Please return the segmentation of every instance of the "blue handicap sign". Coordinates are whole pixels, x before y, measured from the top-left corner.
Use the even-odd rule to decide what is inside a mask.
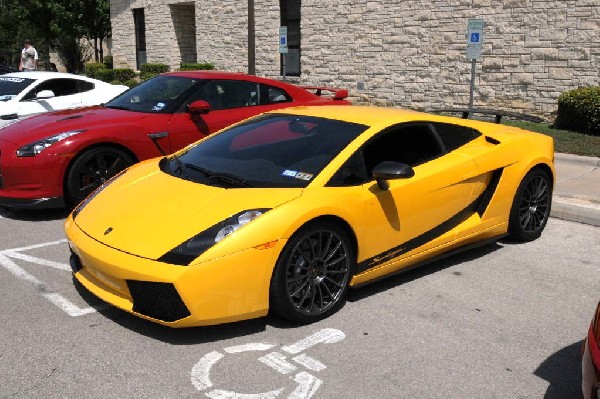
[[[476,32],[475,33],[471,33],[470,41],[473,43],[478,43],[480,40],[480,34]]]
[[[282,45],[286,45],[286,39],[285,37],[281,37],[280,40],[280,44]]]

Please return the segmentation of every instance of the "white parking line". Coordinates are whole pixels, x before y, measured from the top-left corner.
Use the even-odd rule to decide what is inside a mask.
[[[80,308],[59,294],[48,290],[44,283],[31,274],[26,271],[15,263],[12,259],[17,259],[43,266],[54,268],[63,271],[71,271],[70,266],[66,264],[28,255],[21,252],[53,245],[63,244],[68,241],[64,239],[55,241],[18,248],[16,248],[0,251],[0,265],[17,277],[35,286],[41,295],[70,316],[75,317],[95,312],[98,310],[92,307]]]
[[[67,264],[52,261],[41,258],[31,256],[11,250],[3,253],[11,258],[23,260],[32,263],[50,267],[70,272],[73,269]]]

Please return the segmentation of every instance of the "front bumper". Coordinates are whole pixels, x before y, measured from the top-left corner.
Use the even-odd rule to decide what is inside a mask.
[[[600,398],[600,350],[594,337],[594,333],[592,327],[590,327],[587,338],[584,343],[582,363],[582,390],[584,399],[596,399]]]
[[[69,217],[64,225],[72,253],[72,263],[75,278],[88,290],[101,299],[125,311],[145,319],[171,327],[185,327],[218,324],[264,316],[268,313],[270,279],[277,257],[285,243],[280,240],[273,249],[247,249],[219,258],[188,266],[177,266],[139,257],[108,247],[88,236]]]
[[[6,197],[0,196],[0,206],[3,206],[11,208],[28,209],[33,209],[37,210],[39,209],[62,208],[66,207],[65,201],[63,197],[41,198],[32,198],[34,199],[26,198],[16,198]]]
[[[69,155],[62,156],[48,153],[39,155],[35,157],[16,157],[17,145],[0,140],[0,205],[8,207],[31,209],[60,208],[64,206],[62,177],[70,159]]]

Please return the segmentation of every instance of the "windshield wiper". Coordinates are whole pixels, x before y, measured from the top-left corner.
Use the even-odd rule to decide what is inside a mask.
[[[248,181],[240,177],[227,173],[220,173],[214,172],[204,168],[188,163],[183,164],[185,167],[202,173],[208,178],[213,181],[233,187],[252,187],[252,185],[248,183]]]
[[[104,107],[112,109],[125,110],[129,111],[131,109],[129,108],[124,106],[110,105],[104,105]]]
[[[180,172],[180,176],[181,174],[184,178],[188,178],[188,176],[186,172],[186,167],[176,154],[172,154],[172,158],[177,164],[177,168],[172,172],[176,172],[178,169]]]

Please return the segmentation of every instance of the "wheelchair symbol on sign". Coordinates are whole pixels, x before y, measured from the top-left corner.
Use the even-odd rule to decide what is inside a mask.
[[[324,364],[302,352],[315,345],[321,343],[327,344],[339,342],[345,338],[345,334],[340,330],[329,328],[325,328],[295,343],[281,347],[281,351],[293,356],[291,360],[295,363],[288,361],[286,355],[280,352],[271,352],[257,359],[258,361],[285,375],[298,371],[298,364],[313,372],[318,372],[326,368]],[[201,358],[194,366],[191,373],[192,384],[200,391],[209,391],[204,394],[213,399],[275,399],[287,389],[285,388],[259,393],[240,393],[218,389],[212,389],[213,385],[210,379],[210,370],[216,363],[226,356],[218,351],[212,351]],[[303,370],[294,374],[293,381],[298,385],[288,394],[287,399],[307,399],[312,397],[324,381]],[[271,349],[276,345],[261,343],[248,344],[228,347],[223,350],[229,354],[233,354],[251,351],[266,351]]]

